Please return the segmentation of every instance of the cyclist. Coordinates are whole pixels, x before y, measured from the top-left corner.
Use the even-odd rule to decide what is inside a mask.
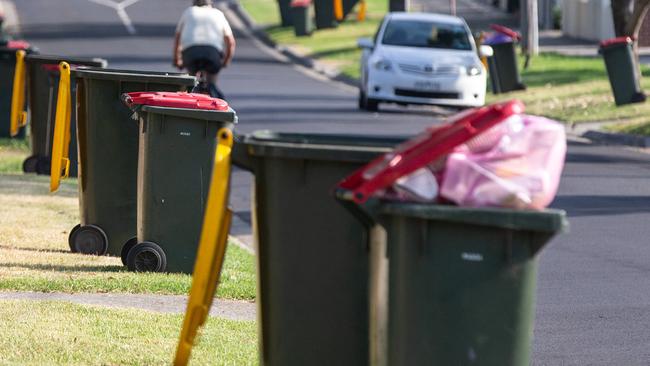
[[[234,55],[235,47],[235,40],[230,26],[222,11],[212,7],[212,0],[193,0],[193,6],[185,10],[177,26],[174,44],[174,65],[180,69],[186,68],[191,75],[196,75],[198,71],[207,73],[207,81],[209,82],[210,94],[223,99],[223,95],[217,87],[217,76],[220,70],[230,64]]]

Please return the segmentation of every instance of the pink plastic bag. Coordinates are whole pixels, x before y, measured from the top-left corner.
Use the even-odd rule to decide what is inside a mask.
[[[515,115],[458,148],[448,156],[440,187],[440,196],[461,206],[476,207],[495,206],[522,209],[542,209],[548,206],[554,198],[558,187],[566,153],[566,140],[564,127],[559,123],[542,117],[525,115]]]

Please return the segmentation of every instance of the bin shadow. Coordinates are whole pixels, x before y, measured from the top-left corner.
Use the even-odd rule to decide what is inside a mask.
[[[11,262],[0,262],[0,267],[17,267],[31,270],[42,271],[67,272],[126,272],[127,268],[123,266],[107,265],[109,266],[87,265],[75,265],[77,266],[60,264],[35,264]]]
[[[645,213],[650,213],[650,197],[646,196],[618,196],[606,195],[602,196],[594,195],[570,195],[566,196],[557,196],[550,206],[551,208],[564,209],[569,217],[577,217],[630,214]]]
[[[48,253],[67,254],[71,254],[70,250],[54,249],[43,249],[27,247],[13,247],[4,245],[0,245],[0,250],[13,250],[22,251],[37,252]]]

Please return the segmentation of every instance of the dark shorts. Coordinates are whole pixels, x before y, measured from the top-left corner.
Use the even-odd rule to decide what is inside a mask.
[[[182,58],[184,67],[186,68],[191,75],[195,75],[198,70],[203,70],[211,74],[217,74],[221,69],[223,62],[223,55],[216,47],[210,46],[204,46],[191,46],[182,51]]]

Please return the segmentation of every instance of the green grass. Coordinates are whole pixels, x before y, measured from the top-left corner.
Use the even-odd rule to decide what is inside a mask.
[[[0,262],[0,290],[12,291],[65,292],[108,292],[172,294],[183,295],[188,293],[191,285],[191,276],[182,274],[145,274],[128,272],[122,265],[119,258],[104,256],[89,256],[70,253],[67,241],[68,232],[78,221],[77,180],[71,179],[65,181],[58,193],[49,195],[47,177],[17,174],[10,174],[0,174]],[[256,278],[254,256],[233,244],[228,247],[218,294],[219,298],[254,300],[256,295]],[[13,158],[14,153],[3,150],[0,154],[0,165]]]
[[[122,310],[57,302],[0,301],[0,364],[5,365],[170,365],[173,359],[182,323],[182,315],[157,313],[135,310]],[[257,365],[257,327],[255,322],[226,320],[210,317],[206,323],[201,336],[192,353],[191,365]]]
[[[368,0],[366,20],[362,22],[356,21],[356,10],[351,11],[346,20],[336,28],[315,31],[310,37],[295,37],[292,27],[279,27],[279,11],[275,0],[240,0],[243,7],[259,25],[266,25],[266,33],[277,43],[294,48],[307,56],[321,61],[339,69],[343,74],[355,78],[359,75],[359,62],[362,52],[356,47],[357,37],[372,37],[376,31],[381,20],[387,11],[388,0]]]
[[[498,95],[488,94],[487,99],[488,103],[514,98],[518,98],[525,102],[527,112],[531,114],[543,115],[554,119],[570,123],[595,122],[611,121],[625,125],[644,125],[650,123],[650,103],[634,104],[616,107],[603,61],[599,58],[573,57],[547,53],[534,58],[528,70],[523,70],[522,75],[524,83],[528,86],[528,90]],[[650,89],[650,68],[643,66],[642,73],[645,77],[641,83],[644,89]],[[644,132],[644,128],[637,128],[634,133]]]
[[[12,173],[22,173],[22,161],[30,154],[29,145],[26,139],[16,139],[0,138],[0,156],[2,157],[0,160],[0,174]]]

